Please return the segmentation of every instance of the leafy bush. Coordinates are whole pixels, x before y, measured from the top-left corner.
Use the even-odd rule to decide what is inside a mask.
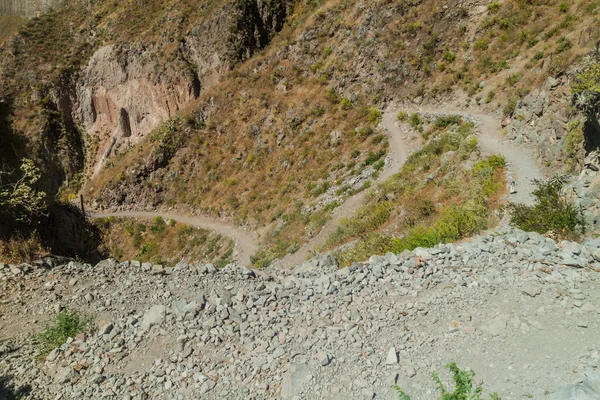
[[[41,353],[46,354],[65,343],[69,337],[75,337],[77,334],[85,331],[89,323],[89,318],[80,315],[77,311],[71,310],[65,310],[58,315],[54,326],[47,325],[44,331],[38,335]]]
[[[417,113],[413,113],[410,117],[410,125],[415,129],[417,129],[422,123],[422,121],[420,115]]]
[[[473,379],[476,374],[472,371],[466,371],[462,370],[453,362],[445,366],[451,371],[454,384],[454,390],[451,392],[445,387],[436,373],[432,373],[432,378],[441,394],[438,400],[481,400],[483,392],[483,387],[480,385],[474,384]],[[399,386],[394,386],[399,400],[412,400]],[[491,393],[489,396],[491,400],[500,400],[499,396],[495,393]]]
[[[353,106],[353,105],[352,101],[347,98],[343,98],[341,101],[340,105],[343,110],[350,110]]]
[[[437,117],[435,121],[435,126],[438,128],[445,128],[451,125],[455,125],[460,123],[462,119],[462,117],[458,115],[452,115],[450,116],[445,116]]]
[[[378,109],[370,107],[365,109],[365,115],[367,122],[373,123],[374,125],[378,125],[381,121],[382,115],[381,113]]]
[[[500,2],[498,1],[494,1],[487,5],[488,10],[492,13],[497,13],[501,6]]]
[[[536,188],[532,193],[535,198],[535,204],[530,206],[523,204],[510,203],[507,207],[511,215],[511,224],[525,231],[533,231],[544,234],[551,231],[563,237],[572,239],[580,236],[585,233],[585,221],[582,208],[574,206],[561,192],[566,180],[560,177],[555,177],[547,181],[533,180]]]
[[[35,188],[41,177],[40,171],[34,164],[32,160],[24,158],[21,162],[20,172],[6,175],[13,175],[9,182],[3,179],[3,175],[0,171],[0,214],[9,214],[5,216],[20,222],[30,223],[36,217],[44,216],[47,212],[46,193]]]

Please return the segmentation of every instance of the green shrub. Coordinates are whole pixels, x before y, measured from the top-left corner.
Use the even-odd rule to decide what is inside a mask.
[[[397,120],[400,121],[405,121],[408,116],[406,112],[404,111],[399,111],[397,115]]]
[[[451,125],[455,125],[459,124],[462,120],[462,117],[458,115],[450,115],[452,116],[447,116],[437,117],[434,124],[438,128],[445,128]]]
[[[46,199],[46,193],[37,189],[36,186],[41,177],[40,171],[34,164],[32,160],[24,158],[21,162],[19,173],[14,173],[14,179],[10,179],[10,183],[3,179],[3,174],[0,172],[0,217],[4,214],[6,214],[5,218],[9,218],[21,222],[30,223],[34,218],[46,215],[48,206]]]
[[[328,101],[334,104],[336,104],[340,103],[341,99],[340,96],[334,88],[328,88],[326,91],[325,97],[326,97]]]
[[[159,235],[165,232],[167,226],[166,223],[162,217],[158,216],[154,218],[154,220],[153,224],[150,229],[152,233],[159,234]]]
[[[503,108],[503,113],[505,116],[509,116],[513,115],[516,109],[517,103],[519,98],[515,95],[514,95],[509,98],[509,99],[506,104]]]
[[[475,42],[474,47],[477,50],[481,50],[483,51],[488,49],[489,45],[487,41],[483,39],[480,39]]]
[[[375,124],[373,125],[378,125],[381,121],[382,115],[381,113],[378,109],[370,107],[365,109],[365,115],[366,121]]]
[[[412,113],[410,117],[410,124],[414,129],[418,129],[418,128],[422,123],[422,121],[420,115],[417,113]]]
[[[571,90],[574,96],[575,105],[580,109],[592,114],[597,114],[600,110],[600,60],[596,58],[588,61],[581,67],[579,69],[575,76],[574,82],[571,86]]]
[[[506,78],[506,82],[509,86],[513,86],[514,87],[521,79],[523,75],[522,73],[516,73],[510,75]]]
[[[340,105],[343,110],[350,110],[352,107],[353,109],[353,103],[347,98],[343,98],[341,101]]]
[[[385,150],[381,150],[375,153],[371,152],[370,151],[367,158],[364,163],[365,167],[373,164],[380,160],[385,154],[386,152]]]
[[[451,392],[444,386],[438,374],[432,372],[432,378],[436,385],[441,395],[437,400],[481,400],[483,392],[483,387],[480,385],[474,384],[473,379],[476,374],[472,371],[466,371],[462,370],[453,362],[445,366],[452,374],[452,379],[454,383],[454,390]],[[394,386],[399,400],[412,400],[399,386]],[[491,400],[500,400],[499,396],[495,393],[491,393],[489,396]]]
[[[526,231],[533,231],[544,234],[551,231],[562,237],[570,239],[574,239],[579,237],[585,233],[585,220],[581,206],[577,207],[570,203],[568,199],[561,192],[565,182],[563,178],[555,177],[547,181],[533,180],[536,188],[532,193],[535,198],[535,203],[531,206],[523,204],[510,203],[507,207],[511,215],[511,224],[514,226]]]
[[[47,325],[44,331],[38,335],[41,353],[46,354],[65,343],[67,339],[85,331],[89,323],[89,318],[80,315],[77,311],[71,310],[65,310],[58,315],[54,326]]]
[[[492,13],[497,13],[499,10],[501,6],[500,2],[498,1],[494,1],[487,5],[488,10]]]
[[[557,41],[556,52],[559,53],[563,52],[570,49],[573,45],[573,44],[568,38],[564,37],[562,37]]]
[[[451,63],[455,61],[456,57],[455,53],[449,50],[447,50],[443,52],[443,57],[446,62]]]
[[[559,12],[562,13],[567,13],[569,10],[569,5],[566,3],[560,3],[559,6]]]

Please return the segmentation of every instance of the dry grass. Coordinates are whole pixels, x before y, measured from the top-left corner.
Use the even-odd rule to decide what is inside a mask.
[[[131,260],[135,259],[143,262],[147,261],[173,266],[179,261],[198,262],[212,262],[220,266],[226,265],[229,261],[233,251],[234,244],[230,239],[203,229],[195,228],[171,221],[165,221],[159,218],[152,221],[126,218],[108,218],[95,222],[102,231],[102,238],[101,251],[107,256],[113,257],[119,260]]]
[[[0,240],[0,262],[19,264],[25,262],[32,262],[40,259],[40,258],[49,254],[49,250],[44,247],[38,235],[34,232],[28,237],[24,237],[16,235],[10,239]]]

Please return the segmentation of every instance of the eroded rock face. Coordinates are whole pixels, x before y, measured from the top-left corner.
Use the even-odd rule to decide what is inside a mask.
[[[108,159],[119,151],[137,143],[154,129],[199,96],[203,90],[218,82],[220,76],[235,63],[243,61],[253,55],[255,51],[267,45],[275,32],[281,29],[289,10],[287,1],[278,2],[274,5],[258,1],[239,1],[218,10],[207,20],[195,27],[185,36],[177,41],[153,44],[141,43],[105,46],[97,50],[83,69],[80,79],[75,83],[72,116],[85,129],[90,139],[87,145],[87,177],[99,171]]]
[[[78,104],[74,112],[90,136],[98,139],[98,146],[89,153],[88,163],[96,164],[93,170],[97,172],[106,159],[120,148],[135,144],[158,125],[173,116],[184,106],[199,95],[199,81],[191,67],[180,60],[173,65],[164,66],[163,74],[156,55],[159,49],[139,47],[124,50],[113,45],[101,48],[95,53],[85,69],[83,78],[77,85]]]

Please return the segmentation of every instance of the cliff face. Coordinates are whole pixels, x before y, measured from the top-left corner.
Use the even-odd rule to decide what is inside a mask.
[[[82,172],[88,178],[101,169],[109,158],[133,145],[163,122],[172,117],[214,83],[235,64],[243,61],[268,44],[272,36],[281,28],[290,9],[290,1],[280,1],[271,5],[260,0],[248,1],[243,0],[200,3],[201,7],[185,1],[171,3],[149,0],[146,5],[147,11],[138,15],[138,10],[124,5],[113,6],[103,1],[93,4],[73,3],[73,7],[62,7],[30,23],[5,49],[7,55],[0,64],[1,80],[6,83],[3,97],[9,99],[23,124],[17,127],[45,153],[43,165],[57,165],[49,170],[50,192]],[[30,1],[22,3],[0,0],[0,12],[14,13],[31,16],[58,4],[58,0]],[[37,103],[30,107],[32,99],[50,112],[39,112]],[[65,59],[64,52],[72,54]]]
[[[14,15],[31,18],[37,16],[62,3],[64,0],[0,0],[0,15]]]

